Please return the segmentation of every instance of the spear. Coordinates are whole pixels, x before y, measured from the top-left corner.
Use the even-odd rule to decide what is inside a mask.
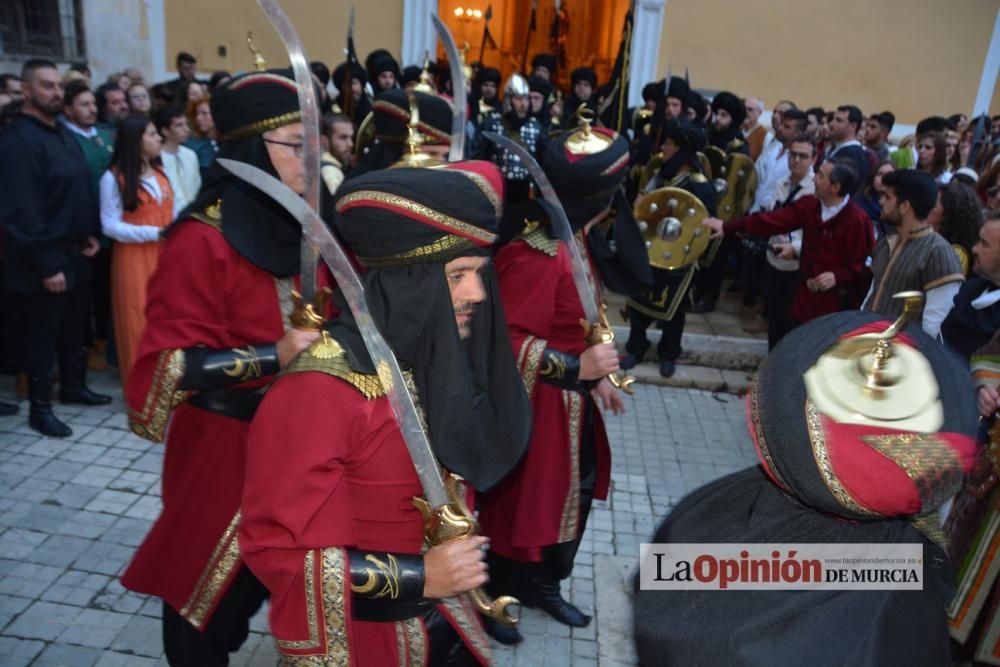
[[[488,43],[490,48],[495,50],[497,47],[496,43],[489,31],[489,23],[492,17],[492,6],[491,3],[488,7],[484,16],[485,21],[484,25],[484,29],[479,56],[479,63],[482,64],[485,50]]]
[[[527,74],[527,60],[529,47],[532,34],[536,31],[536,22],[537,0],[532,0],[532,5],[530,14],[529,25],[525,38],[524,46],[521,63],[522,65],[521,72]]]

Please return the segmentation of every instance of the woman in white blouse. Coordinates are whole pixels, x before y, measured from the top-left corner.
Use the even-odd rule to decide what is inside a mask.
[[[152,122],[143,114],[131,114],[119,123],[115,150],[110,167],[100,180],[101,223],[103,233],[114,241],[111,270],[112,312],[118,357],[124,387],[136,352],[143,328],[147,282],[155,269],[159,257],[161,232],[173,219],[173,191],[160,163],[161,138]]]

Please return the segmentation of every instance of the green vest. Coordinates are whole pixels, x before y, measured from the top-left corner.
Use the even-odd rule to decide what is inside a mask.
[[[91,188],[96,200],[99,200],[99,182],[101,177],[108,168],[110,164],[114,147],[114,135],[111,131],[101,128],[96,128],[97,132],[93,137],[85,137],[76,132],[71,132],[82,149],[89,171]]]

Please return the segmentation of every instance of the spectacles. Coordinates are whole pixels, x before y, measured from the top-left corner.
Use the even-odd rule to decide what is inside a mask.
[[[808,160],[812,159],[812,155],[808,153],[796,152],[789,152],[790,158],[794,160]]]
[[[1000,185],[996,185],[987,189],[987,195],[991,197],[996,197],[1000,192]]]
[[[267,143],[289,147],[293,149],[294,156],[297,158],[302,158],[304,151],[304,144],[300,142],[298,143],[292,143],[269,139],[264,138],[264,142]]]

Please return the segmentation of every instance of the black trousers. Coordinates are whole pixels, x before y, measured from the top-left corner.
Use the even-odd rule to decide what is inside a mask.
[[[742,240],[734,236],[725,236],[713,261],[708,267],[704,267],[696,273],[694,281],[698,300],[713,303],[718,301],[723,280],[732,254],[739,261],[742,257]],[[737,265],[736,275],[740,277],[741,271]]]
[[[102,247],[94,258],[93,267],[92,302],[93,321],[92,338],[108,340],[109,336],[109,330],[111,326],[111,261],[112,247]]]
[[[268,591],[244,564],[223,597],[203,632],[198,630],[164,601],[162,627],[164,648],[169,665],[175,667],[224,667],[229,665],[229,654],[238,650],[248,637],[250,620],[257,612],[268,596]]]
[[[743,288],[742,305],[749,308],[755,306],[758,295],[766,300],[768,295],[763,290],[767,268],[770,266],[766,260],[766,246],[764,241],[754,239],[750,241],[744,240],[741,273],[741,280]]]
[[[627,315],[630,326],[630,334],[626,346],[626,351],[641,358],[648,346],[648,340],[646,334],[647,328],[655,321],[662,334],[657,347],[657,356],[662,361],[666,360],[675,361],[682,353],[681,339],[686,321],[687,297],[685,297],[671,321],[657,320],[631,307],[627,307]]]
[[[766,308],[768,327],[768,338],[769,350],[773,349],[781,339],[785,335],[796,326],[791,316],[790,310],[800,282],[800,274],[799,270],[789,271],[779,271],[767,263],[765,286],[767,295]]]
[[[80,353],[86,341],[90,294],[90,282],[77,285],[75,289],[56,294],[47,291],[30,293],[15,292],[19,313],[24,319],[22,324],[25,335],[23,342],[24,355],[22,369],[30,375],[38,377],[47,376],[51,372],[57,352],[61,359],[66,359]]]

